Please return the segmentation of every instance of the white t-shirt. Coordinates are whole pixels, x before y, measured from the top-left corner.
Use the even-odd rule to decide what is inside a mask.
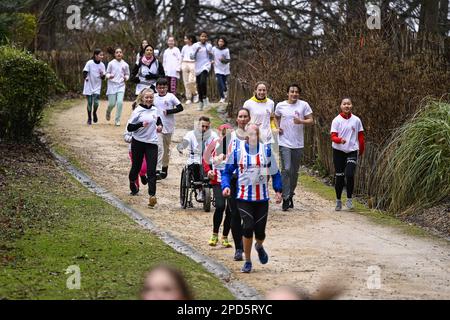
[[[106,74],[105,71],[105,66],[103,62],[95,63],[91,58],[86,64],[83,70],[84,71],[88,72],[87,76],[84,82],[83,95],[89,95],[96,94],[100,95],[101,90],[102,82],[101,76]]]
[[[164,51],[163,58],[163,65],[165,72],[165,76],[180,78],[181,64],[181,53],[178,47],[172,47],[174,48],[169,48]]]
[[[196,75],[202,74],[201,73],[205,70],[209,72],[211,68],[211,59],[210,54],[212,54],[212,45],[209,43],[201,44],[201,42],[196,42],[198,43],[193,44],[193,55],[190,57],[195,59],[195,71]]]
[[[202,164],[202,152],[204,152],[209,144],[214,140],[218,139],[218,135],[214,131],[210,131],[210,133],[203,137],[203,144],[202,141],[202,137],[200,132],[196,130],[188,131],[183,138],[183,140],[187,140],[189,143],[188,149],[189,153],[189,157],[187,163],[188,165],[196,163],[197,164]]]
[[[275,116],[281,117],[280,122],[280,127],[283,131],[283,134],[280,134],[278,142],[280,146],[286,147],[294,149],[304,147],[304,124],[294,124],[294,118],[296,117],[304,120],[306,116],[312,114],[312,110],[308,103],[302,100],[298,100],[295,104],[289,104],[288,101],[284,101],[277,104],[275,111]]]
[[[274,141],[272,134],[270,121],[270,117],[274,110],[274,101],[268,98],[266,102],[257,102],[251,99],[244,102],[243,108],[250,110],[250,123],[254,123],[260,125],[260,139],[262,143],[273,143]]]
[[[194,53],[193,49],[193,45],[184,45],[181,51],[182,61],[185,62],[195,62],[195,60],[191,58],[191,54],[192,56]]]
[[[132,131],[132,136],[134,139],[145,143],[158,144],[158,137],[156,127],[158,116],[158,111],[153,105],[149,110],[139,105],[132,113],[128,122],[132,124],[136,124],[140,122],[149,122],[148,126],[140,128],[133,132]]]
[[[344,144],[338,144],[332,141],[332,146],[333,148],[347,153],[359,150],[358,132],[364,131],[360,118],[352,114],[350,118],[346,119],[340,115],[334,118],[332,122],[331,129],[330,133],[336,132],[340,138],[344,138],[347,142]]]
[[[123,60],[119,61],[114,59],[109,62],[107,68],[106,73],[106,77],[108,78],[106,95],[113,94],[120,92],[125,92],[125,83],[129,78],[130,74],[129,65]],[[110,74],[115,76],[113,78],[109,78]]]
[[[160,96],[159,94],[155,94],[154,99],[154,106],[158,109],[159,113],[163,126],[162,133],[166,134],[169,133],[173,133],[175,128],[175,115],[173,114],[164,115],[163,111],[172,109],[181,103],[175,95],[171,93],[168,93],[164,96]]]
[[[230,53],[228,48],[220,49],[216,47],[213,48],[214,62],[214,69],[216,74],[229,75],[230,73],[230,63],[226,63],[226,64],[223,63],[219,60],[225,59],[229,60],[230,58]]]

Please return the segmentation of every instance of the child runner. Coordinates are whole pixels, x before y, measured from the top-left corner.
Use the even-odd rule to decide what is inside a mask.
[[[162,132],[162,123],[157,110],[153,104],[154,96],[154,92],[150,89],[145,89],[142,93],[142,98],[136,108],[132,113],[128,122],[127,131],[132,132],[131,150],[132,152],[132,166],[129,175],[130,189],[133,194],[137,193],[138,189],[135,183],[137,179],[142,166],[144,155],[147,161],[147,173],[149,200],[148,206],[153,209],[157,202],[156,193],[156,168],[158,152],[158,138],[157,133]]]
[[[185,86],[186,104],[188,105],[192,103],[192,98],[194,103],[198,103],[198,97],[196,83],[195,64],[195,60],[190,57],[195,53],[191,50],[193,49],[193,45],[196,41],[195,35],[187,35],[184,39],[185,44],[183,47],[181,52],[182,60],[181,69],[182,69],[184,88]]]
[[[169,92],[176,95],[177,91],[177,82],[180,77],[181,65],[181,53],[178,47],[175,47],[175,40],[173,36],[169,36],[167,43],[169,47],[164,51],[163,58],[163,65],[165,74],[169,81]]]
[[[111,112],[117,103],[117,108],[115,116],[115,125],[120,126],[121,115],[123,102],[125,91],[125,81],[129,80],[130,74],[129,67],[127,63],[123,60],[123,53],[121,48],[116,48],[114,53],[115,59],[109,62],[106,72],[106,78],[108,79],[106,96],[108,96],[108,107],[106,113],[106,120],[109,121],[111,117]]]
[[[304,146],[304,125],[313,125],[313,120],[312,111],[308,103],[298,98],[301,92],[299,85],[295,84],[290,84],[287,89],[288,100],[278,103],[275,110],[276,121],[279,132],[279,149],[283,187],[283,197],[282,210],[286,211],[290,208],[294,207],[293,202],[293,198],[297,184],[299,168]]]
[[[268,176],[272,176],[273,189],[276,191],[276,204],[281,203],[282,197],[282,183],[280,173],[276,165],[276,161],[271,152],[270,144],[261,143],[259,137],[259,126],[254,124],[248,124],[247,129],[248,141],[237,140],[233,150],[232,155],[228,160],[224,170],[222,172],[222,184],[223,196],[227,197],[231,196],[230,182],[232,174],[237,170],[237,205],[243,221],[243,242],[244,246],[245,262],[241,270],[244,274],[252,271],[251,252],[254,234],[256,241],[255,246],[260,262],[265,265],[268,261],[268,255],[263,246],[269,206]]]
[[[227,47],[227,40],[223,37],[219,37],[217,43],[217,47],[213,47],[214,65],[214,69],[217,81],[217,84],[220,97],[220,103],[224,103],[228,95],[227,86],[227,78],[230,73],[230,63],[231,59],[229,50]]]
[[[83,95],[86,95],[87,99],[87,107],[88,117],[87,124],[90,125],[92,124],[92,110],[93,112],[93,122],[97,123],[98,119],[97,115],[97,111],[99,104],[99,99],[101,91],[102,84],[102,80],[105,79],[105,65],[103,64],[104,52],[100,49],[95,49],[92,58],[86,64],[83,70],[83,76],[85,80],[84,82]]]
[[[140,178],[143,185],[147,185],[147,167],[145,155],[144,156],[140,172],[139,173]],[[132,132],[129,132],[126,127],[124,134],[124,139],[129,145],[129,157],[132,163],[131,141],[132,141]],[[133,112],[142,99],[142,93],[140,93],[137,98],[135,102],[132,105]],[[139,179],[136,179],[135,183],[137,187],[137,188],[139,192]],[[135,193],[131,192],[130,195],[137,195],[137,193]],[[128,127],[128,122],[127,125]]]
[[[342,207],[341,197],[344,185],[346,185],[347,197],[346,205],[348,209],[353,209],[352,196],[354,185],[354,176],[357,164],[358,150],[361,157],[365,147],[363,128],[360,118],[351,113],[352,107],[352,102],[350,98],[344,98],[341,102],[340,108],[342,112],[332,121],[331,130],[331,135],[333,154],[333,161],[335,168],[335,172],[336,179],[335,183],[336,199],[336,211],[340,211]]]
[[[144,50],[144,54],[137,64],[136,63],[131,74],[131,79],[136,85],[136,90],[135,94],[138,95],[142,90],[146,88],[150,88],[155,92],[155,84],[158,78],[165,76],[164,69],[161,63],[155,58],[154,53],[154,49],[152,45],[147,45]]]
[[[206,94],[207,96],[207,83],[208,75],[210,71],[211,67],[211,63],[213,62],[212,47],[210,43],[207,43],[208,35],[206,31],[202,31],[200,34],[200,41],[193,45],[193,52],[190,57],[195,61],[195,67],[196,79],[197,87],[199,95],[199,105],[198,110],[203,110],[204,106],[207,105]]]
[[[225,218],[223,223],[223,227],[221,243],[225,247],[232,247],[228,240],[228,236],[231,226],[231,212],[229,203],[223,196],[221,186],[221,175],[220,171],[224,169],[226,157],[228,153],[227,150],[222,150],[227,148],[228,143],[222,140],[226,139],[228,130],[229,133],[234,128],[229,124],[223,124],[218,127],[219,137],[217,140],[213,140],[207,147],[204,157],[203,166],[204,170],[207,174],[213,189],[215,204],[215,210],[213,218],[213,233],[208,243],[211,246],[216,246],[219,239],[218,238],[219,229],[223,219],[223,214],[225,210]]]
[[[168,173],[168,168],[170,157],[170,146],[172,138],[172,135],[175,129],[175,119],[174,114],[178,113],[183,111],[183,106],[176,96],[172,93],[168,93],[168,82],[166,78],[160,78],[156,83],[156,87],[157,93],[154,99],[154,105],[158,110],[163,126],[163,130],[158,136],[159,141],[157,175],[160,170],[160,178],[165,179]]]

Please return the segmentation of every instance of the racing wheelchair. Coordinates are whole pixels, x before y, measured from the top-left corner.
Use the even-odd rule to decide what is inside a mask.
[[[198,202],[202,203],[203,209],[206,213],[211,211],[211,205],[215,206],[214,195],[213,197],[212,187],[207,176],[204,174],[203,169],[200,164],[191,164],[189,165],[185,165],[182,170],[180,182],[180,204],[183,209],[189,208],[193,208],[193,199]],[[198,196],[202,193],[201,200]]]

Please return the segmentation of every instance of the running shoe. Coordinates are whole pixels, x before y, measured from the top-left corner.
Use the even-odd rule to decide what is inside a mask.
[[[252,269],[252,262],[248,261],[246,261],[243,266],[241,270],[242,273],[250,273]]]
[[[120,126],[121,125],[120,121],[116,121],[115,124],[115,126]]]
[[[200,101],[198,107],[197,106],[197,111],[203,111],[204,103],[205,102]]]
[[[208,242],[209,245],[212,246],[216,246],[218,242],[218,236],[214,234],[213,234]]]
[[[234,261],[242,261],[243,259],[243,250],[241,249],[236,249],[234,257]]]
[[[157,170],[156,175],[156,179],[157,181],[162,180],[161,173],[159,170]]]
[[[91,125],[92,123],[91,119],[88,119],[87,122],[88,125]]]
[[[147,176],[145,175],[141,175],[143,176],[140,176],[141,181],[143,185],[146,185],[148,182]]]
[[[98,118],[96,112],[94,112],[93,115],[93,122],[96,123],[98,122]]]
[[[231,248],[232,246],[232,245],[228,240],[228,238],[222,238],[222,246],[227,248]]]
[[[221,98],[219,101],[219,103],[225,103],[225,98]]]
[[[290,203],[289,199],[283,199],[282,204],[282,211],[287,211],[289,209],[289,205]]]
[[[139,189],[135,183],[136,182],[130,182],[130,188],[131,192],[130,195],[134,196],[138,194],[139,190]]]
[[[354,209],[353,208],[352,198],[348,198],[346,201],[346,207],[350,210]]]
[[[198,94],[193,97],[193,101],[194,103],[198,103],[199,101],[199,95]]]
[[[289,208],[292,208],[293,210],[294,206],[293,197],[290,197],[289,200]]]
[[[336,200],[336,204],[335,211],[341,211],[342,209],[342,201],[340,200]]]
[[[266,264],[268,262],[269,258],[266,251],[265,251],[263,246],[261,245],[258,249],[257,244],[256,242],[255,244],[255,248],[258,254],[259,259],[261,264]]]
[[[151,208],[155,208],[153,207],[157,204],[157,200],[156,196],[150,196],[149,199],[148,207]]]
[[[111,117],[111,113],[107,111],[106,114],[106,120],[109,121],[110,121]]]
[[[190,100],[186,100],[185,104],[188,105],[189,105],[193,102]]]

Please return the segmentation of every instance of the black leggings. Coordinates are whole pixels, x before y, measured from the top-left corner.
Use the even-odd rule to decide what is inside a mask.
[[[241,217],[243,221],[243,236],[246,238],[252,238],[254,233],[256,239],[261,241],[265,239],[265,231],[267,220],[269,201],[257,202],[253,202],[237,200],[237,204]]]
[[[200,102],[203,102],[204,98],[206,98],[207,92],[207,87],[208,71],[204,70],[202,73],[197,76],[196,77],[197,90],[199,95],[199,98]]]
[[[145,155],[147,163],[148,192],[150,196],[154,196],[156,193],[156,170],[158,151],[158,146],[155,144],[146,143],[138,141],[133,138],[131,143],[132,161],[132,165],[131,169],[129,173],[129,180],[131,183],[135,182],[138,177],[142,164],[144,156]]]
[[[347,198],[352,198],[353,191],[354,187],[354,177],[356,169],[357,161],[357,151],[347,153],[333,148],[333,161],[335,168],[335,177],[336,175],[335,184],[336,198],[340,200],[344,186],[346,184]]]
[[[235,176],[232,176],[230,183],[230,187],[231,193],[229,199],[229,206],[231,210],[231,229],[235,245],[235,249],[243,249],[242,236],[243,231],[242,230],[242,221],[237,205],[236,197],[237,189],[236,185],[237,181]]]
[[[213,233],[218,233],[220,226],[222,222],[224,210],[225,212],[225,216],[223,228],[223,233],[222,231],[223,236],[228,236],[231,226],[231,212],[229,204],[227,204],[228,201],[223,197],[222,192],[221,185],[220,184],[216,185],[213,185],[213,189],[215,201],[215,210],[213,218]]]

